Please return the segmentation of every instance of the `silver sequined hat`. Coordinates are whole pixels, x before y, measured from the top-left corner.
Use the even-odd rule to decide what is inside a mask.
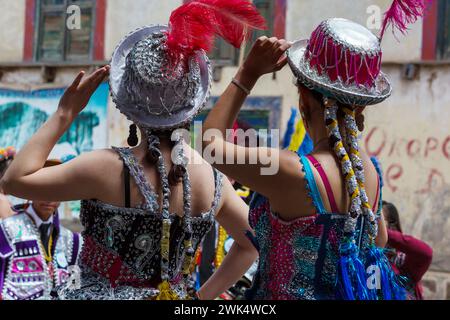
[[[168,56],[166,43],[168,26],[160,25],[151,25],[136,30],[128,35],[119,43],[112,56],[110,75],[110,84],[112,97],[118,109],[130,120],[139,126],[149,129],[160,130],[169,130],[181,127],[189,123],[206,104],[209,97],[212,79],[209,59],[204,50],[198,50],[186,60],[180,59],[176,65],[172,65]]]
[[[289,64],[298,81],[310,89],[318,91],[327,97],[335,99],[346,104],[363,106],[376,104],[382,102],[391,95],[392,88],[388,79],[381,71],[381,63],[382,53],[379,39],[367,29],[359,24],[345,19],[333,18],[322,22],[313,32],[309,40],[297,40],[287,52]]]

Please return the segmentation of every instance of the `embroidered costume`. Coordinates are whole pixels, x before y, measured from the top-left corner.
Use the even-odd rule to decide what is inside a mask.
[[[94,200],[83,201],[80,214],[82,223],[85,229],[83,235],[85,242],[80,258],[81,280],[81,287],[77,290],[66,288],[58,292],[61,299],[78,300],[130,300],[155,298],[158,293],[158,286],[161,282],[162,267],[161,262],[161,231],[165,218],[159,214],[157,199],[154,189],[145,178],[144,173],[129,149],[123,148],[116,150],[126,165],[145,199],[143,204],[138,208],[120,208]],[[187,259],[186,255],[189,248],[186,244],[186,240],[190,239],[194,251],[207,232],[214,225],[216,209],[221,197],[222,174],[215,170],[215,197],[210,209],[197,217],[191,217],[192,235],[188,234],[184,224],[184,219],[174,214],[169,214],[170,224],[170,254],[167,266],[167,271],[171,286],[179,299],[187,299],[190,288],[185,284],[183,260]]]
[[[78,264],[78,256],[83,242],[79,234],[72,232],[60,225],[57,211],[53,217],[53,231],[50,238],[49,249],[45,248],[41,240],[41,234],[27,209],[16,207],[17,214],[0,222],[0,298],[4,300],[48,300],[54,298],[54,291],[56,287],[65,284],[70,275],[70,267]]]
[[[280,219],[271,209],[268,199],[258,194],[254,196],[250,205],[250,225],[254,228],[260,249],[260,260],[257,273],[254,279],[253,286],[246,294],[247,299],[290,300],[306,299],[311,300],[336,300],[336,284],[337,270],[340,254],[339,250],[341,242],[345,240],[344,227],[350,216],[339,214],[331,188],[327,189],[330,203],[332,204],[332,212],[327,212],[322,200],[312,170],[310,166],[321,167],[315,158],[310,156],[301,156],[300,161],[305,174],[306,186],[312,202],[317,212],[317,215],[297,219],[291,222],[286,222]],[[361,222],[358,229],[357,237],[362,244],[361,247],[367,248],[369,239],[365,230],[361,230]],[[381,215],[381,199],[379,194],[372,208],[378,204],[377,217]],[[321,169],[323,185],[329,185],[328,178]]]
[[[221,197],[222,175],[214,169],[215,183],[214,200],[210,210],[197,216],[191,209],[191,185],[187,168],[188,160],[184,153],[183,138],[176,129],[186,127],[208,102],[212,78],[210,63],[205,51],[212,47],[214,35],[218,35],[238,47],[249,30],[262,24],[263,19],[252,4],[244,0],[193,0],[173,11],[168,26],[158,25],[147,26],[132,32],[121,41],[114,52],[111,62],[110,79],[111,94],[117,107],[134,125],[129,132],[136,131],[136,124],[144,133],[148,143],[148,153],[158,172],[162,194],[160,198],[146,178],[142,169],[130,149],[115,148],[125,165],[124,173],[129,172],[134,179],[145,201],[141,206],[119,208],[94,200],[82,202],[81,212],[85,241],[80,264],[82,272],[80,289],[62,288],[59,292],[61,299],[148,299],[163,300],[191,298],[192,272],[193,259],[198,245],[213,225],[215,213]],[[160,135],[168,136],[173,142],[173,167],[176,172],[181,173],[184,206],[182,218],[169,212],[170,182],[160,144]],[[126,184],[125,202],[129,204],[129,188]]]

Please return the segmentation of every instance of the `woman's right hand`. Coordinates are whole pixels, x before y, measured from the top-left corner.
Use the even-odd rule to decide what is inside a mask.
[[[285,52],[291,47],[291,43],[285,40],[274,37],[269,38],[264,35],[256,40],[245,61],[242,68],[245,73],[253,77],[258,78],[263,75],[281,70],[287,64],[287,59]]]
[[[81,71],[70,86],[66,90],[59,103],[58,110],[63,114],[68,116],[73,119],[86,107],[91,97],[98,87],[107,76],[110,68],[109,66],[105,66],[100,68],[84,79],[85,72]]]

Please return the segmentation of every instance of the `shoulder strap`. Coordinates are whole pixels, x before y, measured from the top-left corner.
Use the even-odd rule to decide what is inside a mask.
[[[311,155],[307,155],[306,157],[308,158],[317,170],[320,176],[326,190],[331,209],[333,213],[338,213],[339,211],[338,207],[337,207],[334,195],[328,178],[323,168],[316,158],[315,157]]]
[[[325,208],[316,183],[314,177],[310,164],[308,160],[305,156],[301,156],[300,159],[302,166],[303,170],[305,173],[306,185],[310,196],[313,202],[313,204],[318,213],[321,214],[326,213],[326,209]]]
[[[379,160],[374,156],[370,158],[377,172],[378,176],[378,184],[376,201],[373,206],[373,210],[375,207],[377,203],[378,205],[378,209],[376,213],[376,217],[379,218],[381,217],[382,209],[382,189],[384,184],[383,179],[383,175],[381,166]]]
[[[158,202],[158,196],[155,192],[152,186],[146,178],[143,170],[132,152],[129,148],[113,148],[119,155],[124,163],[124,164],[129,170],[130,175],[134,178],[135,182],[138,187],[140,192],[144,198],[146,203],[152,211],[158,211],[159,207]]]

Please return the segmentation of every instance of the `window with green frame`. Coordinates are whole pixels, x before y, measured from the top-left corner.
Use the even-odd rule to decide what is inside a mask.
[[[71,61],[71,62],[92,60],[95,14],[95,0],[39,0],[37,7],[37,35],[36,39],[37,43],[36,47],[35,56],[37,61],[52,62],[56,62]],[[80,28],[71,30],[67,26],[67,20],[73,13],[67,13],[67,8],[72,5],[77,5],[80,9]]]
[[[438,25],[438,30],[437,51],[437,59],[442,60],[450,60],[450,0],[440,0],[438,6],[439,4]]]
[[[259,37],[264,35],[269,36],[273,35],[274,31],[274,6],[275,0],[254,0],[253,2],[261,14],[265,18],[267,25],[267,30],[258,30],[253,32],[251,38],[245,48],[245,54],[246,56],[251,47],[254,41]],[[219,37],[216,41],[214,49],[209,57],[218,65],[237,65],[239,57],[239,50],[235,48]]]

